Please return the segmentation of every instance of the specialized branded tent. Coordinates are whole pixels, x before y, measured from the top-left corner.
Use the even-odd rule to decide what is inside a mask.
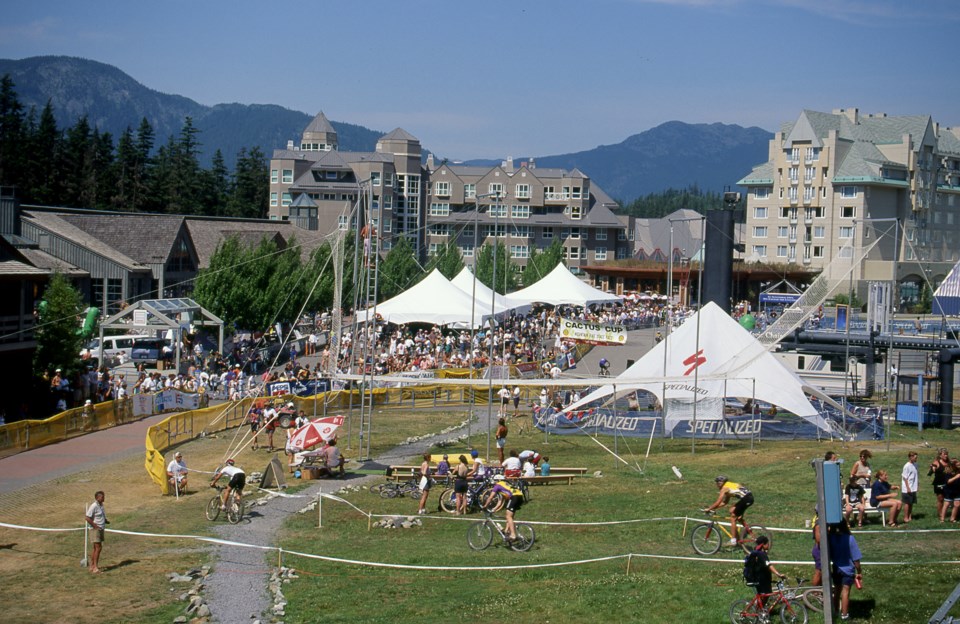
[[[802,380],[779,361],[756,339],[714,303],[710,302],[634,364],[617,377],[615,382],[601,387],[565,410],[574,411],[589,403],[613,394],[615,386],[618,395],[641,389],[653,393],[664,406],[672,400],[705,402],[709,398],[713,403],[726,397],[749,397],[769,402],[806,420],[825,430],[830,431],[829,425],[807,398],[806,394],[823,395],[818,390],[804,385]],[[702,418],[719,418],[723,414],[704,409]],[[667,409],[667,422],[669,426],[671,415]]]
[[[414,286],[393,298],[377,305],[375,310],[377,315],[385,321],[397,324],[420,322],[438,325],[449,325],[469,328],[471,321],[477,326],[481,325],[485,318],[490,316],[491,310],[488,300],[486,309],[478,298],[475,309],[472,297],[454,285],[436,269]],[[373,307],[358,313],[358,319],[362,321],[375,312]],[[494,311],[499,314],[505,311],[502,306],[497,306]]]
[[[958,262],[936,290],[933,295],[932,313],[936,314],[955,316],[960,314],[960,262]]]
[[[585,306],[598,303],[615,303],[622,302],[622,297],[592,287],[576,277],[561,263],[548,274],[535,283],[521,290],[509,294],[509,299],[519,305],[531,305],[537,303],[543,303],[553,305],[572,305]]]

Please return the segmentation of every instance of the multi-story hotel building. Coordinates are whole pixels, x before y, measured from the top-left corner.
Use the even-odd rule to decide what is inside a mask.
[[[926,278],[936,287],[960,257],[960,128],[942,128],[928,116],[863,115],[856,109],[841,109],[826,113],[804,110],[795,121],[785,123],[770,142],[768,161],[756,167],[738,183],[748,188],[745,238],[746,256],[758,258],[761,262],[824,268],[850,243],[854,254],[881,238],[855,273],[855,280],[896,280],[902,305],[915,301]]]
[[[406,235],[420,255],[426,257],[451,240],[457,244],[468,266],[474,263],[476,247],[496,241],[505,245],[516,268],[524,266],[533,248],[544,249],[558,239],[563,243],[567,266],[574,268],[632,255],[632,223],[622,221],[611,211],[617,204],[581,171],[537,167],[531,159],[515,166],[511,158],[496,166],[473,166],[435,162],[431,154],[423,163],[419,140],[400,128],[379,139],[375,152],[339,152],[336,132],[322,112],[306,127],[298,147],[292,140],[285,149],[275,150],[270,165],[270,219],[289,220],[304,228],[324,232],[357,227],[349,220],[350,208],[362,192],[371,194],[372,215],[382,214],[382,226],[377,222],[383,252],[391,249],[393,236]]]

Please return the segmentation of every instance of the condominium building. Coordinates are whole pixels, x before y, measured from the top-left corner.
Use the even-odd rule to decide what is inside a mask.
[[[839,109],[829,113],[803,110],[796,120],[784,124],[770,142],[768,161],[759,165],[737,183],[748,188],[744,255],[766,263],[796,264],[822,270],[839,254],[851,253],[856,257],[873,243],[877,243],[855,271],[855,280],[896,281],[902,305],[915,302],[926,279],[936,287],[960,256],[960,128],[942,128],[928,116],[889,116],[885,114],[861,114],[858,109]]]
[[[383,238],[381,251],[391,249],[393,236],[406,235],[422,258],[453,240],[469,266],[474,262],[477,247],[495,241],[505,246],[515,267],[524,267],[533,249],[543,249],[560,239],[568,266],[575,270],[588,264],[632,256],[632,222],[622,222],[612,211],[617,204],[581,171],[537,167],[533,159],[515,165],[511,157],[494,167],[435,162],[431,153],[423,162],[420,140],[399,128],[381,138],[373,153],[339,151],[336,131],[321,112],[306,128],[298,146],[291,140],[286,149],[275,150],[270,165],[270,219],[288,220],[304,228],[327,232],[336,228],[355,229],[358,221],[350,219],[351,209],[361,193],[370,193],[370,215]]]

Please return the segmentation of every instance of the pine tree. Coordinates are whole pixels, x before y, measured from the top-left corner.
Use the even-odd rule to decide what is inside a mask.
[[[452,279],[463,269],[464,265],[462,255],[459,248],[454,241],[449,240],[440,246],[435,254],[431,257],[425,273],[429,273],[435,269],[439,269],[441,273],[448,279]]]
[[[80,364],[78,354],[82,346],[82,339],[79,333],[80,323],[79,319],[82,309],[82,297],[63,275],[54,273],[44,295],[36,336],[37,347],[34,356],[34,371],[39,375],[61,368],[65,377],[70,378],[79,370]]]
[[[496,243],[496,254],[492,244],[485,244],[477,251],[476,268],[477,279],[500,294],[504,294],[516,288],[517,276],[513,264],[507,255],[505,245],[501,243]],[[496,256],[496,270],[494,275],[494,256]],[[493,285],[494,276],[497,283]]]
[[[233,194],[229,200],[228,215],[233,216],[251,218],[265,218],[268,210],[269,184],[268,164],[264,155],[259,147],[255,147],[248,152],[244,148],[238,152],[234,175]]]
[[[9,185],[17,185],[22,183],[21,178],[25,169],[23,146],[23,142],[25,131],[25,121],[23,113],[23,108],[17,96],[14,83],[9,74],[5,74],[0,81],[0,184]]]
[[[412,246],[406,237],[400,235],[395,241],[393,246],[379,266],[379,278],[378,283],[380,300],[387,300],[402,292],[418,282],[424,275],[424,271],[417,261]]]

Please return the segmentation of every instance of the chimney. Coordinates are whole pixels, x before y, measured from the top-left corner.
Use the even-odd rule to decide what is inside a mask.
[[[287,145],[287,150],[293,150],[295,149],[294,142],[293,140],[288,140]]]
[[[434,162],[434,157],[433,153],[428,153],[426,164],[427,165],[427,169],[432,171],[435,167]]]
[[[504,164],[504,167],[508,173],[514,173],[514,164],[512,156],[508,156]]]
[[[528,165],[529,169],[535,169],[536,167],[535,161],[533,157],[531,157],[528,162]]]

